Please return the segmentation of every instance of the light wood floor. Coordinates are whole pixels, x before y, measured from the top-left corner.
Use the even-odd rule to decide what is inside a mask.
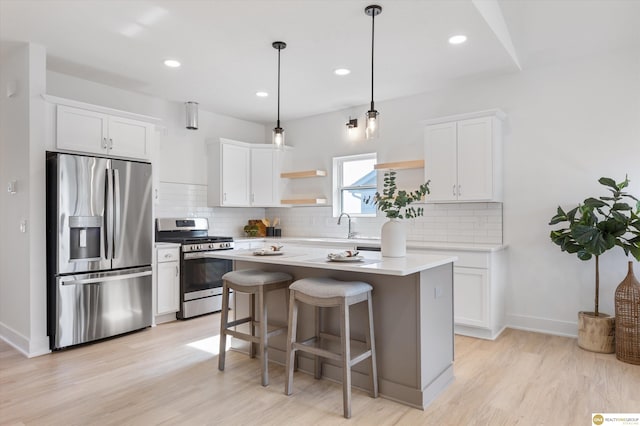
[[[424,412],[382,398],[372,399],[365,392],[354,389],[351,421],[342,418],[342,397],[340,384],[296,372],[293,396],[283,395],[284,371],[280,365],[270,364],[270,387],[259,386],[259,362],[237,352],[228,352],[225,373],[217,371],[217,341],[219,314],[181,322],[173,322],[115,339],[31,359],[27,359],[0,340],[0,424],[69,425],[151,425],[155,424],[300,425],[333,424],[418,425],[589,425],[592,412],[640,413],[640,367],[617,361],[614,355],[595,354],[579,349],[573,339],[507,329],[495,342],[456,336],[455,382]]]

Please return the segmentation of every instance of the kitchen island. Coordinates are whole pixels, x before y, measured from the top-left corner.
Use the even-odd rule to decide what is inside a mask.
[[[453,268],[454,256],[410,254],[402,258],[386,258],[375,252],[360,253],[363,259],[357,262],[340,262],[328,261],[327,254],[337,251],[325,248],[299,247],[289,249],[285,247],[280,255],[254,255],[253,250],[234,250],[210,252],[207,256],[233,260],[235,269],[258,268],[265,270],[289,272],[296,279],[308,277],[331,277],[339,280],[367,282],[373,286],[373,305],[380,395],[385,397],[423,410],[453,379]],[[361,304],[351,307],[352,338],[364,341],[366,326],[366,307]],[[285,323],[287,310],[284,297],[273,291],[268,300],[269,321]],[[302,304],[298,324],[299,340],[313,335],[313,309]],[[277,336],[269,341],[270,360],[284,363],[286,343],[284,336]],[[365,361],[353,368],[352,380],[354,385],[364,389],[370,388]],[[339,381],[342,377],[340,368],[327,360],[323,367],[323,376]],[[323,327],[336,335],[340,326],[337,317],[325,313]],[[240,294],[236,298],[236,317],[246,316],[248,307],[247,299]],[[299,370],[313,372],[313,361],[302,354],[299,360]],[[232,347],[243,350],[243,345],[235,342]]]

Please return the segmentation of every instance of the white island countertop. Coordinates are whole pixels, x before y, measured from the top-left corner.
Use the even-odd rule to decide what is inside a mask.
[[[328,253],[339,253],[339,251],[324,248],[312,247],[297,247],[290,250],[284,247],[281,255],[255,255],[256,249],[245,249],[223,250],[208,252],[204,255],[208,257],[251,262],[323,269],[385,275],[404,276],[430,269],[456,261],[458,257],[447,255],[422,254],[410,253],[404,257],[398,258],[382,257],[379,252],[360,252],[361,261],[348,262],[342,261],[329,261],[327,257]]]

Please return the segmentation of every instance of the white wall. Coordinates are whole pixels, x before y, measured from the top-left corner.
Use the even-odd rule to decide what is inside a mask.
[[[558,204],[571,208],[588,196],[605,195],[597,181],[602,175],[622,180],[627,172],[632,182],[629,191],[640,197],[640,58],[638,52],[627,51],[542,67],[496,78],[477,80],[439,91],[385,102],[375,102],[382,119],[380,139],[372,142],[346,139],[345,124],[350,115],[362,121],[366,106],[283,123],[287,136],[287,143],[295,147],[296,167],[300,170],[311,168],[331,169],[331,156],[377,151],[380,162],[422,158],[423,128],[421,120],[499,107],[508,114],[505,126],[504,161],[505,170],[504,241],[508,244],[509,276],[507,319],[511,326],[572,335],[577,333],[576,319],[578,310],[593,310],[594,264],[581,261],[560,251],[548,238],[551,227],[547,225]],[[601,257],[601,311],[614,314],[614,288],[626,275],[626,258],[619,248]],[[311,190],[331,195],[330,179],[308,183],[302,181],[293,191]],[[640,266],[635,262],[636,275],[640,276]]]
[[[43,148],[44,116],[44,100],[40,97],[45,85],[45,51],[42,46],[22,44],[17,45],[2,58],[0,74],[0,85],[3,94],[0,98],[0,179],[3,189],[0,193],[0,290],[0,336],[25,354],[37,355],[48,351],[48,341],[46,335],[46,292],[44,288],[45,273],[44,216],[40,214],[44,209],[44,152]],[[4,190],[10,180],[17,180],[17,193],[13,195]],[[7,87],[12,87],[16,92],[10,97],[5,96]],[[25,232],[21,232],[20,225],[23,221],[26,225]]]

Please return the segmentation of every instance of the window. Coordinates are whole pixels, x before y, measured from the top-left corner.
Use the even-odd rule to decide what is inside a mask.
[[[369,204],[365,203],[365,199],[374,195],[377,188],[377,173],[374,167],[377,161],[375,153],[364,154],[341,157],[335,157],[333,160],[333,185],[334,189],[333,202],[333,210],[334,216],[338,216],[343,212],[355,216],[375,216],[376,212],[376,208],[374,204]]]

